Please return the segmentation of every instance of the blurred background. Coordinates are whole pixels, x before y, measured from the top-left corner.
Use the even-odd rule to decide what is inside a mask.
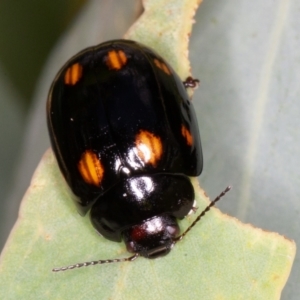
[[[190,45],[190,56],[193,75],[200,78],[201,84],[193,99],[198,118],[204,153],[204,170],[200,178],[201,185],[210,197],[214,197],[229,184],[233,186],[233,190],[218,206],[225,212],[243,221],[266,230],[279,232],[289,238],[300,242],[300,200],[300,177],[299,173],[300,157],[300,84],[300,44],[300,20],[298,15],[300,4],[295,0],[286,1],[274,0],[233,1],[212,0],[203,2],[196,15]],[[49,146],[45,120],[45,107],[47,94],[53,78],[63,63],[71,56],[83,48],[107,40],[121,37],[142,12],[140,0],[56,0],[50,1],[22,0],[16,1],[0,0],[0,154],[0,250],[3,246],[17,217],[20,203],[30,183],[31,178],[43,154]],[[298,286],[300,274],[300,257],[298,254],[289,280],[281,299],[299,299]]]
[[[7,0],[2,0],[0,4],[0,118],[1,125],[0,130],[1,145],[0,152],[0,186],[1,190],[0,209],[0,248],[2,248],[12,227],[16,220],[20,202],[30,183],[32,175],[42,156],[50,144],[45,125],[45,108],[47,93],[39,98],[39,80],[43,75],[43,70],[55,45],[64,39],[64,32],[68,32],[70,26],[78,19],[80,20],[79,13],[86,10],[86,0],[60,0],[50,1],[20,0],[17,4]],[[83,48],[102,41],[122,36],[141,12],[141,2],[137,0],[125,0],[121,6],[117,1],[98,1],[100,19],[96,22],[91,20],[91,38],[76,44],[73,49],[68,50],[60,64],[55,64],[53,68],[52,77],[48,79],[46,90],[50,87],[53,77],[65,60]],[[74,32],[75,41],[82,38],[79,33]]]

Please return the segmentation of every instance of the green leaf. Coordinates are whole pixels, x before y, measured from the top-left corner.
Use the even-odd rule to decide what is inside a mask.
[[[212,209],[201,221],[182,241],[177,244],[168,256],[154,260],[141,258],[133,262],[110,264],[57,273],[51,273],[52,268],[84,261],[128,256],[123,244],[114,243],[98,236],[91,226],[88,217],[83,218],[79,216],[71,200],[72,196],[61,175],[52,153],[48,151],[37,170],[21,206],[19,219],[13,230],[1,257],[0,277],[0,299],[7,299],[169,299],[278,299],[281,291],[287,279],[295,253],[294,243],[275,233],[269,233],[241,223],[235,219],[220,213],[219,209]],[[208,201],[199,187],[196,180],[193,179],[200,211],[207,205]],[[184,229],[195,217],[191,216],[181,223]]]
[[[71,199],[71,195],[60,174],[51,152],[47,152],[36,172],[31,185],[23,201],[19,219],[1,256],[0,275],[0,299],[220,299],[278,299],[289,274],[295,254],[295,244],[275,233],[264,232],[249,225],[245,225],[234,219],[220,213],[218,209],[212,209],[190,233],[166,257],[154,260],[140,259],[131,263],[110,264],[60,273],[51,273],[52,268],[85,261],[127,256],[124,245],[108,241],[96,234],[87,218],[81,218],[77,213]],[[187,48],[188,29],[185,35],[180,27],[191,28],[186,23],[182,24],[179,20],[190,22],[197,1],[172,1],[176,8],[176,2],[181,9],[167,9],[170,2],[152,1],[146,8],[145,16],[150,16],[149,27],[142,30],[145,35],[149,34],[149,42],[135,36],[136,39],[154,48],[171,62],[183,78],[188,74],[189,67],[181,56]],[[207,200],[198,186],[197,181],[193,180],[200,212],[207,204]],[[196,216],[191,216],[181,222],[181,227],[186,228]],[[161,9],[170,12],[155,22],[155,10],[163,15]],[[151,39],[161,41],[161,46],[156,43],[151,44]],[[229,194],[226,201],[231,203],[233,198]],[[168,35],[172,37],[158,38],[163,34]],[[172,29],[178,29],[179,34],[174,34]],[[131,31],[130,38],[135,37]],[[140,21],[145,21],[143,16]]]
[[[128,39],[136,40],[154,49],[167,60],[180,76],[184,79],[190,75],[190,63],[188,59],[188,44],[191,33],[193,20],[198,4],[203,0],[161,1],[154,1],[144,0],[144,12],[137,22],[131,27],[125,36]]]

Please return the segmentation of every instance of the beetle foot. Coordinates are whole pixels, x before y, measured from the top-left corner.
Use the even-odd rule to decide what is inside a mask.
[[[184,83],[185,88],[197,88],[199,86],[200,82],[198,79],[195,79],[190,76],[189,77],[188,76],[184,82],[183,80],[183,85]]]

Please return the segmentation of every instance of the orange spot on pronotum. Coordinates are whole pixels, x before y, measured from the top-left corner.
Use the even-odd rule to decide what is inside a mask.
[[[89,184],[94,185],[99,187],[101,184],[103,178],[104,172],[104,168],[101,162],[96,154],[90,150],[86,150],[82,155],[80,160],[78,164],[78,169],[84,181]]]

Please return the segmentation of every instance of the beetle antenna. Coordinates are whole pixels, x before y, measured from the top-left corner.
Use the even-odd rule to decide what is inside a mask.
[[[194,221],[186,230],[184,233],[174,239],[174,241],[175,243],[182,240],[185,235],[196,225],[196,223],[200,221],[200,220],[216,203],[218,201],[231,189],[231,186],[228,186],[225,190],[210,203],[201,213]]]
[[[55,268],[51,270],[54,272],[56,272],[70,270],[77,268],[85,267],[93,265],[109,263],[125,262],[128,261],[130,262],[133,261],[139,257],[139,254],[137,253],[136,252],[133,256],[125,258],[115,259],[102,260],[86,262],[82,263],[78,263],[76,264],[63,267]]]

